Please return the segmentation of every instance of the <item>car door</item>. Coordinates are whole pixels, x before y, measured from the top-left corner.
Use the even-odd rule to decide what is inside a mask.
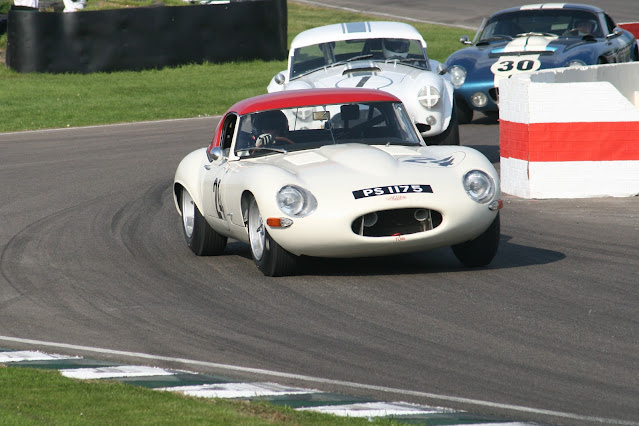
[[[608,28],[606,32],[605,31],[607,49],[609,49],[610,54],[610,58],[609,62],[619,63],[620,62],[628,62],[631,58],[631,42],[626,38],[621,30],[609,15],[605,14],[605,21]]]
[[[204,180],[204,201],[206,214],[214,227],[219,227],[229,230],[228,219],[224,202],[224,187],[223,182],[228,172],[229,167],[228,156],[238,120],[236,114],[231,113],[224,117],[218,145],[222,152],[222,156],[205,166],[206,170]]]

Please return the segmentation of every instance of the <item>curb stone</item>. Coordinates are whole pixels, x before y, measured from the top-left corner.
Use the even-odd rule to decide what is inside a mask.
[[[51,354],[38,351],[0,349],[0,364],[13,367],[34,368],[52,370],[58,370],[63,376],[80,380],[116,380],[127,384],[199,397],[238,399],[254,401],[267,401],[275,405],[287,406],[299,411],[312,411],[346,417],[381,418],[389,418],[395,421],[433,426],[442,425],[460,425],[533,426],[537,424],[517,422],[440,407],[436,407],[403,402],[385,402],[372,399],[320,391],[314,389],[280,385],[272,382],[239,382],[230,378],[179,370],[168,369],[139,365],[130,365],[63,355]]]

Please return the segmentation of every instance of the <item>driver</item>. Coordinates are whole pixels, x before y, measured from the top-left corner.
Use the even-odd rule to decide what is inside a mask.
[[[405,39],[384,39],[382,43],[382,48],[385,58],[389,59],[396,58],[402,59],[403,58],[407,58],[410,46],[410,41]]]
[[[272,110],[255,114],[252,118],[252,127],[253,137],[255,140],[255,146],[260,147],[277,144],[275,143],[279,141],[288,141],[287,135],[288,133],[288,122],[284,113],[279,110]]]
[[[591,20],[581,20],[576,22],[575,26],[570,32],[571,34],[581,36],[591,35],[595,28],[595,22]]]

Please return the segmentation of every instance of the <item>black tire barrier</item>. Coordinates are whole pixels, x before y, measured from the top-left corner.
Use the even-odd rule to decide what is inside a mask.
[[[9,11],[6,59],[6,67],[21,72],[84,73],[150,69],[193,63],[211,62],[215,63],[253,59],[282,60],[287,57],[287,0],[232,0],[221,4],[152,7],[78,12],[71,13],[18,10],[13,8]]]

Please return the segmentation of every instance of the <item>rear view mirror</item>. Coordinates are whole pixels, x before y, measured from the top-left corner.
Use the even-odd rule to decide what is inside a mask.
[[[359,109],[359,105],[355,104],[351,105],[342,105],[340,108],[340,112],[342,121],[356,120],[360,118]]]

